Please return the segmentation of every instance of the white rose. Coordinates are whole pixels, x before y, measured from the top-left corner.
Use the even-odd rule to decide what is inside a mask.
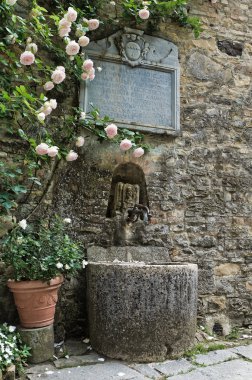
[[[18,224],[21,228],[25,230],[27,227],[27,222],[24,218],[23,220],[21,220]]]
[[[72,222],[70,218],[67,218],[63,219],[63,222],[69,224]]]
[[[59,262],[56,264],[57,269],[58,268],[59,269],[63,268],[63,264]]]

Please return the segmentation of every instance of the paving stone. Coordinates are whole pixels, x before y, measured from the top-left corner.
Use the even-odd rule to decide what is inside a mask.
[[[184,359],[179,359],[181,360],[171,360],[158,364],[153,364],[153,368],[165,375],[170,376],[175,375],[181,373],[186,373],[195,368],[197,368],[195,366],[191,364],[188,360]]]
[[[32,365],[27,368],[26,369],[26,374],[39,374],[43,373],[47,371],[55,371],[55,367],[54,365],[49,363],[44,363],[46,364],[33,365],[32,367]]]
[[[252,344],[249,344],[251,345],[237,347],[232,349],[234,353],[236,353],[245,357],[248,359],[252,360]]]
[[[72,356],[68,358],[64,358],[54,361],[54,364],[57,369],[67,368],[95,364],[101,364],[105,362],[98,360],[104,356],[100,355],[99,355],[95,353],[91,353],[91,354],[80,356]]]
[[[108,362],[101,366],[97,365],[91,365],[83,367],[67,369],[57,370],[51,374],[47,374],[43,373],[41,376],[35,375],[29,375],[27,379],[32,380],[46,379],[53,380],[106,380],[149,380],[150,378],[143,375],[123,364],[116,362]]]
[[[220,350],[212,351],[207,354],[200,354],[196,356],[194,361],[198,364],[207,365],[211,365],[223,362],[228,360],[237,359],[238,357],[238,355],[234,353],[235,352],[231,349],[223,349],[225,350]]]
[[[239,359],[234,360],[218,364],[195,370],[189,373],[181,375],[169,377],[169,380],[252,380],[252,363]]]
[[[88,345],[79,340],[70,339],[66,341],[65,346],[66,352],[67,350],[68,355],[72,356],[78,356],[83,355],[87,352],[88,348]]]
[[[145,376],[146,376],[152,379],[158,380],[163,378],[163,375],[162,375],[154,369],[151,365],[152,364],[134,364],[129,366],[139,372]]]

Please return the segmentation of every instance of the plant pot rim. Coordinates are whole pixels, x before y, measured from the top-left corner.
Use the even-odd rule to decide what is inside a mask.
[[[49,286],[58,286],[58,285],[63,283],[64,279],[65,278],[61,275],[60,275],[47,281],[46,279],[45,281],[39,280],[20,280],[18,281],[10,279],[7,282],[8,287],[11,289],[21,288],[22,286],[22,289],[28,289],[32,287],[41,288],[46,288]]]

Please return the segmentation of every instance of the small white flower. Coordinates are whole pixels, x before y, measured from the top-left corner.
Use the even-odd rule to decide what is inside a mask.
[[[63,267],[63,264],[59,262],[56,264],[56,266],[59,270],[60,269]]]
[[[110,1],[110,5],[115,6],[116,5],[115,1]]]
[[[84,269],[87,264],[88,266],[88,261],[84,260],[82,262],[82,266]]]
[[[65,358],[68,359],[69,359],[69,355],[65,355]]]
[[[64,221],[63,222],[67,224],[70,224],[72,222],[70,218],[66,218],[62,220]]]
[[[71,269],[70,268],[70,267],[67,263],[65,266],[66,271],[67,270]]]
[[[87,344],[90,342],[89,338],[86,338],[82,341]]]
[[[97,67],[97,71],[100,72],[102,71],[102,67]]]
[[[57,103],[56,99],[50,99],[50,101],[49,102],[52,109],[56,109],[57,107]]]
[[[21,220],[18,224],[21,228],[25,230],[27,227],[27,222],[24,218],[23,220]]]
[[[81,112],[80,115],[80,120],[85,120],[86,116],[86,113],[85,112]]]
[[[41,112],[37,115],[37,117],[40,122],[44,121],[46,116],[45,113]]]
[[[9,332],[13,332],[17,329],[16,328],[15,326],[9,326]]]

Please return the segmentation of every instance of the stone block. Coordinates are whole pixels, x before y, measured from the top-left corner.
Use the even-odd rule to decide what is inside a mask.
[[[101,247],[97,246],[92,247],[88,248],[87,253],[88,260],[92,262],[106,262],[112,262],[116,260],[125,262],[138,261],[149,263],[150,262],[168,262],[170,261],[168,249],[166,247],[146,246],[133,246],[121,247],[117,246],[106,248]]]
[[[251,344],[247,346],[243,346],[237,347],[232,349],[233,352],[241,356],[246,358],[247,359],[252,360],[252,344]]]
[[[158,373],[153,367],[151,364],[134,364],[130,366],[132,368],[139,372],[143,375],[149,378],[156,380],[163,379],[163,375],[161,375],[159,371]]]
[[[153,365],[154,369],[169,377],[169,376],[178,375],[176,374],[186,373],[192,370],[197,368],[189,362],[189,361],[185,359],[181,359],[179,360],[173,360],[158,364]]]
[[[227,264],[222,264],[214,268],[214,274],[218,276],[231,276],[236,275],[240,273],[240,265],[231,263],[225,263]]]
[[[78,380],[117,380],[121,379],[126,380],[148,380],[149,378],[121,363],[112,361],[114,362],[106,362],[102,365],[89,365],[82,367],[82,366],[74,368],[68,369],[57,370],[52,373],[47,373],[45,372],[40,374],[42,379],[57,380],[67,380],[71,379]],[[27,376],[29,380],[38,380],[38,374],[32,374]]]
[[[44,362],[53,358],[54,352],[54,335],[53,324],[45,327],[39,328],[30,329],[22,328],[21,327],[18,329],[21,336],[23,342],[31,348],[31,355],[28,360],[31,363],[35,364]]]
[[[222,350],[218,350],[209,352],[207,355],[200,354],[195,357],[194,360],[196,364],[205,365],[205,366],[210,365],[217,364],[226,361],[234,359],[238,359],[238,355],[234,353],[233,349],[226,349]]]
[[[166,264],[122,263],[100,263],[91,263],[87,266],[88,274],[88,305],[90,328],[90,338],[92,347],[97,351],[112,358],[141,362],[162,361],[174,355],[181,354],[193,344],[195,334],[197,303],[197,266],[193,264],[170,263]]]
[[[101,356],[96,354],[97,353],[93,353],[91,354],[80,356],[72,356],[68,358],[62,358],[58,360],[54,361],[54,364],[57,369],[67,368],[81,366],[95,364],[101,364],[105,362],[98,360],[102,357]]]
[[[8,367],[5,374],[4,375],[4,380],[15,380],[15,373],[16,369],[15,365],[12,365]]]

